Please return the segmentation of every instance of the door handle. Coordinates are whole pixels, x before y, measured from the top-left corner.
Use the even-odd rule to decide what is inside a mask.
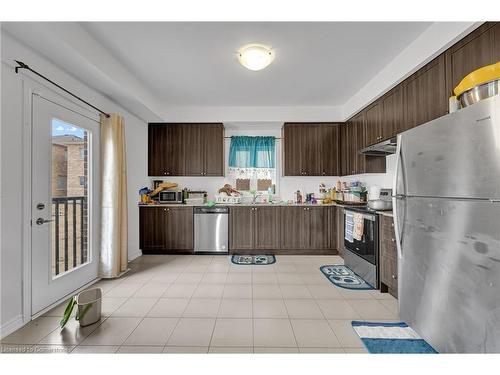
[[[47,219],[39,218],[36,220],[36,224],[38,225],[42,225],[42,224],[54,221],[53,219]]]

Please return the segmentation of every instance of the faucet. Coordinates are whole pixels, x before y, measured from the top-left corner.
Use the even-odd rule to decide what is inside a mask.
[[[256,199],[262,195],[261,193],[257,193],[256,191],[253,191],[251,192],[252,196],[252,204],[256,204]]]

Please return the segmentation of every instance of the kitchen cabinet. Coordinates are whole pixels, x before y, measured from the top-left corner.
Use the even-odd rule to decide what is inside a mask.
[[[193,249],[193,211],[192,207],[170,207],[160,206],[158,207],[139,207],[139,214],[140,238],[140,248],[145,253],[191,252]]]
[[[405,125],[407,129],[420,125],[444,115],[448,112],[448,94],[446,86],[446,78],[445,59],[444,54],[442,54],[408,78],[403,84],[404,90],[404,95]]]
[[[178,124],[149,124],[148,131],[148,176],[171,176],[184,174],[184,164],[182,156],[184,153],[184,145],[181,141],[182,137],[182,127]]]
[[[283,149],[284,171],[284,176],[335,176],[340,174],[340,137],[339,124],[325,123],[285,123],[283,127],[283,132],[284,145]]]
[[[397,255],[393,218],[385,215],[379,215],[379,238],[380,272],[381,292],[388,292],[392,295],[397,298],[398,282]]]
[[[383,140],[391,138],[404,131],[407,130],[406,124],[404,120],[404,113],[403,90],[402,86],[398,85],[386,94],[382,99],[382,132]]]
[[[344,210],[342,207],[338,206],[336,208],[335,206],[336,221],[337,229],[336,234],[333,238],[337,241],[336,248],[339,254],[343,259],[344,255],[344,230],[345,232],[344,225]]]
[[[453,90],[466,75],[475,70],[481,67],[495,63],[500,60],[500,22],[487,22],[478,28],[451,47],[446,51],[447,77],[448,81],[447,86],[447,94],[452,95]]]
[[[379,100],[370,106],[365,110],[365,120],[364,125],[365,135],[365,139],[363,147],[377,143],[384,139],[383,125],[382,121],[383,117],[383,102]]]
[[[230,248],[232,251],[259,250],[270,250],[279,248],[279,234],[280,212],[279,208],[262,206],[257,207],[251,206],[246,206],[242,207],[230,207]]]
[[[349,149],[349,138],[348,136],[349,122],[345,122],[340,127],[340,175],[342,176],[349,175],[351,170],[350,164]]]
[[[280,249],[301,249],[303,240],[303,207],[297,206],[293,207],[281,207],[281,230]]]
[[[194,124],[150,123],[148,134],[148,176],[224,176],[224,130],[223,125],[218,123]]]

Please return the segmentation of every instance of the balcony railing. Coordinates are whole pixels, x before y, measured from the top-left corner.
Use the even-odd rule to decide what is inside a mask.
[[[53,197],[52,202],[52,214],[54,221],[52,243],[52,272],[54,276],[64,273],[88,261],[88,246],[87,242],[88,231],[87,198],[84,196],[74,196],[72,197]]]

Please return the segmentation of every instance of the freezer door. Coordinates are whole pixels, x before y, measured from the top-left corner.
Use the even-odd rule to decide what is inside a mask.
[[[406,212],[402,225],[402,258],[398,263],[399,270],[398,283],[401,320],[407,323],[440,352],[455,353],[500,353],[500,204],[486,201],[435,199],[431,198],[410,198],[405,199]]]
[[[407,195],[442,197],[500,198],[500,96],[496,96],[402,133],[400,139],[401,155],[400,159],[402,171],[404,171]]]

